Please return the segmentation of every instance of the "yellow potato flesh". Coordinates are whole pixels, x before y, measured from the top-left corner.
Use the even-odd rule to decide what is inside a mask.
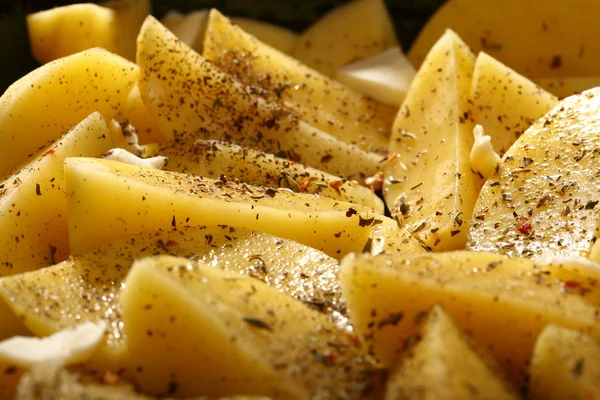
[[[431,50],[426,61],[417,74],[394,123],[390,145],[390,153],[397,153],[397,157],[392,159],[385,170],[384,197],[393,216],[433,251],[440,251],[464,248],[468,229],[466,222],[470,219],[480,183],[478,176],[470,169],[470,153],[473,142],[473,126],[471,106],[468,101],[468,92],[471,86],[474,57],[466,45],[451,31],[447,31]]]
[[[545,91],[525,77],[517,73],[482,51],[477,58],[473,74],[473,81],[470,93],[474,108],[475,122],[483,126],[485,134],[491,137],[492,143],[496,152],[502,156],[522,133],[557,104],[558,100],[555,96]]]
[[[450,0],[441,7],[427,23],[410,49],[409,58],[413,64],[418,67],[424,59],[429,49],[448,27],[456,31],[475,52],[483,51],[526,76],[552,77],[563,76],[594,76],[598,74],[598,65],[600,61],[600,43],[596,40],[597,16],[600,11],[600,3],[594,0],[577,0],[566,2],[562,0],[546,0],[542,6],[536,2],[524,2],[520,0],[490,0],[483,2],[476,0]]]
[[[345,178],[361,180],[378,172],[382,157],[341,141],[299,120],[287,110],[274,103],[267,102],[251,88],[247,88],[193,51],[150,16],[142,27],[138,41],[138,61],[141,71],[139,84],[142,98],[156,116],[161,131],[173,138],[183,141],[198,139],[220,139],[268,152]]]
[[[235,25],[216,10],[210,12],[202,53],[204,57],[245,84],[261,87],[269,93],[273,101],[281,101],[295,112],[299,118],[345,142],[355,144],[364,150],[383,154],[387,154],[389,134],[397,108],[369,99],[290,57],[261,42]]]
[[[555,325],[549,325],[540,335],[536,343],[531,361],[529,394],[531,399],[536,400],[591,399],[600,397],[600,366],[598,362],[600,358],[600,342],[596,339],[576,331]]]
[[[239,17],[231,17],[231,21],[262,42],[285,54],[291,54],[295,42],[298,36],[295,32],[284,27],[269,23],[249,18]]]
[[[561,99],[584,91],[590,89],[600,86],[600,76],[594,76],[572,77],[551,77],[547,78],[541,77],[533,77],[532,80],[544,89],[553,94]]]
[[[141,95],[138,85],[135,85],[131,90],[121,109],[115,117],[116,120],[122,123],[129,123],[134,127],[140,144],[147,144],[157,142],[164,142],[169,138],[159,128],[154,116],[143,101]]]
[[[600,126],[596,117],[600,109],[600,89],[595,89],[563,101],[526,131],[505,154],[495,174],[484,185],[475,206],[467,248],[476,251],[492,251],[512,256],[536,258],[547,252],[566,257],[587,257],[594,238],[600,197],[597,182],[600,160],[598,152],[600,138],[597,133]]]
[[[298,241],[338,258],[349,252],[362,250],[370,235],[375,218],[373,210],[357,205],[317,196],[207,179],[190,175],[154,170],[111,161],[80,158],[70,158],[65,165],[69,198],[69,240],[72,251],[78,252],[87,250],[121,234],[188,226],[223,225],[251,229]]]
[[[342,261],[340,272],[342,290],[355,330],[366,342],[367,348],[388,368],[395,363],[402,351],[404,341],[414,333],[420,316],[437,304],[443,307],[461,326],[486,347],[509,372],[516,382],[523,383],[531,353],[538,335],[548,323],[556,323],[600,338],[599,310],[600,304],[600,293],[595,286],[596,279],[581,277],[575,286],[570,286],[555,276],[551,267],[539,268],[530,260],[509,258],[491,253],[452,252],[414,256],[388,256],[350,255]]]
[[[351,398],[369,398],[375,378],[370,371],[371,365],[365,360],[355,362],[360,353],[348,334],[305,306],[254,279],[228,273],[183,259],[161,257],[136,261],[128,277],[121,298],[125,328],[128,337],[130,354],[137,371],[137,380],[145,392],[181,396],[247,394],[265,395],[277,399],[338,398],[344,396]]]
[[[339,67],[353,61],[370,56],[398,44],[393,23],[383,0],[358,0],[339,6],[322,17],[305,31],[297,39],[291,55],[309,66],[331,77]]]
[[[0,232],[0,276],[12,275],[44,267],[64,260],[69,253],[67,226],[67,196],[63,168],[65,158],[73,156],[98,156],[113,147],[105,119],[98,113],[93,113],[77,125],[68,133],[40,153],[38,157],[18,172],[0,184],[0,217],[2,221],[2,228]]]
[[[138,73],[138,68],[133,64],[120,57],[101,49],[91,49],[47,64],[35,70],[11,85],[0,99],[0,179],[4,179],[30,161],[39,151],[61,136],[94,111],[100,112],[107,120],[116,115],[133,85]]]
[[[409,399],[413,400],[428,399],[495,399],[516,400],[520,398],[516,390],[507,380],[501,368],[493,358],[479,348],[477,343],[472,340],[441,307],[435,306],[423,322],[418,334],[409,340],[403,357],[391,371],[387,383],[385,400],[394,400]]]
[[[403,227],[399,226],[394,219],[386,217],[380,217],[382,223],[375,226],[373,230],[370,253],[374,255],[381,254],[414,254],[425,253],[426,250],[421,242]]]

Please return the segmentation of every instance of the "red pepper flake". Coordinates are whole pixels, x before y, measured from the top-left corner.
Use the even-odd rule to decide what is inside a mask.
[[[112,385],[117,385],[120,383],[120,379],[118,375],[110,371],[106,371],[104,374],[102,379],[105,384]]]
[[[335,190],[338,194],[339,195],[341,195],[340,187],[342,186],[343,182],[342,180],[336,180],[329,183],[329,187],[330,187]]]
[[[300,191],[303,192],[307,192],[307,190],[310,185],[316,178],[312,177],[308,179],[301,185],[300,186]]]
[[[565,288],[570,289],[575,289],[580,287],[581,285],[582,284],[576,281],[565,281],[561,283]]]
[[[55,152],[55,150],[51,149],[42,154],[42,158],[43,157],[54,154]]]
[[[519,232],[524,235],[528,235],[532,232],[533,228],[531,224],[529,223],[524,223],[522,224],[518,224],[517,227],[518,232]]]

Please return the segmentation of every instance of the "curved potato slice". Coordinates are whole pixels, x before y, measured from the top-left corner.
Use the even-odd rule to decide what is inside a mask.
[[[600,89],[593,89],[582,94],[565,99],[524,133],[504,156],[495,175],[491,177],[482,188],[473,213],[467,248],[476,251],[492,251],[512,256],[536,258],[547,252],[566,257],[587,257],[594,238],[598,215],[600,196],[597,183],[600,169],[600,137],[598,133],[600,123],[597,116],[600,111]]]
[[[138,72],[137,66],[120,57],[101,49],[91,49],[80,53],[51,62],[35,70],[11,85],[0,98],[0,180],[5,178],[28,162],[43,148],[69,130],[84,118],[96,111],[100,112],[107,120],[112,119],[117,113],[135,82]]]
[[[174,142],[166,144],[157,150],[157,154],[168,157],[167,170],[176,172],[187,173],[214,178],[223,175],[228,179],[238,179],[243,182],[255,185],[260,185],[275,188],[288,188],[295,192],[315,194],[359,204],[374,208],[378,212],[383,213],[384,209],[383,203],[372,190],[353,181],[344,180],[339,177],[267,153],[226,142],[199,140],[195,142]]]

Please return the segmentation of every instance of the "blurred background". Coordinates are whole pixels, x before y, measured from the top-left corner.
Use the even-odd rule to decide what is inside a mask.
[[[245,16],[275,23],[300,32],[325,13],[336,6],[346,2],[341,0],[153,0],[153,14],[159,18],[168,11],[174,9],[185,12],[203,8],[215,7],[229,15]],[[28,13],[77,2],[66,0],[0,0],[0,95],[13,82],[38,66],[30,54],[25,18]],[[443,0],[385,0],[394,20],[398,36],[404,50],[408,49],[418,33],[419,29],[443,2]]]

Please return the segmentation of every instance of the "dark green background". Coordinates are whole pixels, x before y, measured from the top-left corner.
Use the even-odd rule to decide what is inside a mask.
[[[160,17],[168,10],[177,9],[183,12],[201,8],[214,7],[230,15],[242,15],[276,23],[300,32],[326,12],[344,1],[338,0],[175,0],[153,0],[153,15]],[[30,57],[25,18],[25,14],[75,2],[66,0],[0,0],[0,94],[12,83],[39,65]],[[394,21],[402,46],[408,48],[416,36],[419,29],[444,0],[386,0],[389,9]]]

